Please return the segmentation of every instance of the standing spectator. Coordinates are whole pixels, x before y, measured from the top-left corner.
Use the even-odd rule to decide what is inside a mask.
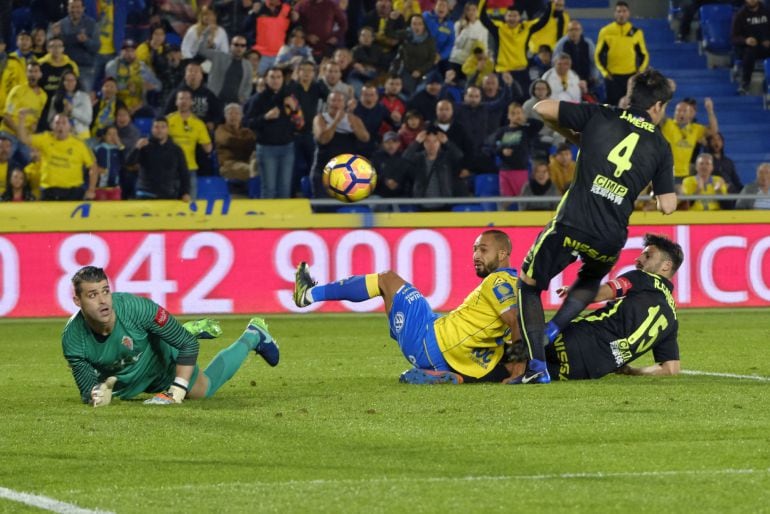
[[[333,61],[328,61],[323,65],[321,67],[321,82],[326,88],[330,92],[336,91],[342,93],[348,101],[354,98],[354,92],[352,87],[348,84],[342,81],[342,73],[340,65]]]
[[[532,176],[524,185],[519,196],[524,197],[551,196],[559,196],[559,192],[551,180],[548,165],[542,161],[535,161],[533,164]],[[523,202],[519,203],[519,210],[554,210],[559,202],[547,201],[541,202]]]
[[[444,72],[448,67],[448,63],[454,43],[455,37],[453,23],[449,15],[450,10],[448,0],[437,0],[432,11],[425,11],[422,15],[424,19],[427,30],[435,42],[436,47],[439,57],[439,71]]]
[[[714,174],[720,176],[726,181],[728,189],[728,193],[737,194],[744,188],[740,177],[736,170],[734,162],[724,154],[724,140],[721,133],[717,132],[708,135],[706,139],[706,151],[712,155],[714,167]],[[722,201],[722,208],[730,209],[734,207],[734,201]]]
[[[540,17],[538,21],[542,28],[532,35],[529,42],[529,51],[535,53],[541,45],[548,45],[552,52],[558,40],[565,36],[570,19],[569,15],[565,10],[565,0],[553,0],[548,3],[545,11]]]
[[[159,70],[155,68],[155,61],[158,56],[162,56],[168,52],[169,45],[166,42],[166,31],[162,24],[156,24],[150,27],[150,38],[139,44],[136,50],[136,56],[138,60],[145,63],[145,65],[150,66],[157,75]]]
[[[276,58],[275,65],[282,69],[292,69],[304,61],[315,62],[313,57],[312,50],[306,43],[305,31],[300,27],[295,27],[290,33],[288,41],[280,48]]]
[[[290,24],[298,19],[298,14],[292,10],[291,5],[280,0],[266,0],[262,2],[254,2],[248,17],[244,23],[243,31],[249,41],[254,41],[252,48],[258,52],[261,57],[257,73],[260,77],[264,75],[268,69],[274,66],[278,53],[285,40]]]
[[[361,88],[364,84],[377,78],[382,71],[383,61],[383,55],[380,47],[374,44],[374,33],[372,27],[362,27],[359,32],[358,43],[352,50],[353,63],[352,64],[352,69],[348,77],[349,82],[358,95]]]
[[[472,2],[465,3],[462,17],[456,22],[454,27],[455,39],[454,45],[450,55],[449,62],[459,78],[463,78],[461,67],[470,55],[474,47],[480,43],[486,51],[489,35],[488,31],[479,19],[478,8],[476,4]]]
[[[253,96],[246,105],[245,114],[245,124],[257,134],[256,156],[261,176],[261,196],[266,199],[283,198],[290,198],[292,191],[292,177],[294,166],[294,125],[291,118],[298,112],[298,102],[288,91],[284,84],[283,72],[276,66],[267,71],[265,79],[266,87],[264,91]]]
[[[76,75],[71,71],[67,71],[62,75],[60,86],[52,100],[48,116],[49,123],[52,122],[55,114],[63,113],[67,115],[72,125],[72,133],[77,137],[85,141],[91,136],[90,127],[92,121],[93,111],[89,95],[83,91]]]
[[[163,53],[156,53],[153,55],[152,68],[161,84],[161,88],[157,100],[158,106],[165,106],[169,102],[169,98],[175,93],[176,89],[183,81],[186,67],[183,65],[181,51],[179,45],[171,44],[165,49]]]
[[[540,131],[536,140],[533,145],[533,156],[537,159],[543,160],[547,159],[552,146],[561,144],[565,141],[564,137],[549,126],[544,124]],[[530,97],[522,106],[526,117],[529,118],[541,119],[539,115],[534,109],[534,105],[540,101],[551,97],[551,89],[549,83],[541,79],[532,82],[530,86]]]
[[[85,6],[87,15],[96,20],[99,32],[98,36],[99,44],[98,54],[94,63],[94,83],[90,86],[92,90],[98,89],[104,76],[105,67],[108,62],[114,59],[121,48],[126,37],[126,27],[130,2],[110,0],[85,0]]]
[[[95,189],[95,200],[117,200],[133,198],[135,186],[135,176],[129,176],[123,171],[124,153],[124,147],[119,138],[116,126],[110,126],[99,130],[96,135],[99,142],[94,148],[96,160],[96,173],[91,178],[91,184]]]
[[[736,52],[741,58],[742,69],[741,82],[738,90],[739,94],[745,94],[750,85],[752,75],[756,61],[770,57],[770,12],[765,5],[758,0],[746,0],[745,5],[734,15],[731,32],[733,44],[736,48]]]
[[[406,111],[404,118],[404,122],[399,129],[398,134],[401,148],[406,148],[416,139],[417,135],[425,129],[424,119],[418,111],[414,110]]]
[[[24,119],[27,124],[27,132],[34,132],[44,111],[48,96],[39,83],[42,75],[39,63],[33,60],[26,65],[26,83],[14,87],[9,93],[5,103],[5,108],[3,116],[3,122],[0,126],[0,131],[15,137],[18,133],[21,114],[25,114]],[[14,152],[17,143],[14,139]]]
[[[306,30],[308,42],[313,49],[313,53],[317,59],[330,55],[334,48],[343,44],[345,32],[347,31],[347,18],[344,11],[332,0],[300,0],[296,8],[299,18],[298,22]]]
[[[116,80],[111,77],[106,77],[102,84],[101,90],[95,97],[95,101],[92,106],[92,129],[94,134],[101,129],[115,124],[117,110],[121,107],[126,107],[123,103],[117,96],[118,88]]]
[[[454,114],[454,105],[448,100],[440,100],[436,105],[435,126],[447,135],[448,139],[458,148],[463,155],[461,174],[461,178],[465,178],[470,175],[468,168],[473,164],[472,159],[474,152],[474,143],[465,126],[458,122]]]
[[[189,28],[185,34],[181,46],[182,54],[183,58],[188,59],[195,57],[201,47],[203,47],[224,53],[228,53],[228,36],[224,29],[217,25],[216,12],[205,6],[201,6],[199,10],[197,23]]]
[[[399,69],[394,71],[398,72],[402,78],[403,86],[407,93],[413,93],[422,80],[423,75],[432,68],[438,59],[434,40],[427,31],[422,16],[415,14],[409,19],[409,29],[405,31],[396,62]]]
[[[52,125],[52,130],[29,136],[24,119],[26,113],[22,112],[19,121],[19,140],[38,151],[40,156],[41,176],[40,184],[42,189],[41,200],[52,200],[79,201],[85,199],[93,199],[95,194],[94,190],[91,186],[86,190],[84,180],[84,168],[88,168],[88,176],[95,174],[94,157],[84,142],[70,135],[71,126],[68,117],[64,114],[55,115]]]
[[[541,78],[548,83],[552,91],[552,98],[575,103],[580,103],[583,94],[587,93],[587,83],[581,79],[576,72],[571,69],[572,59],[567,53],[557,54],[554,60],[554,66],[543,74]]]
[[[481,86],[485,78],[490,75],[494,74],[495,66],[494,60],[491,57],[484,49],[482,45],[478,44],[473,50],[471,54],[466,60],[462,67],[462,72],[465,76],[467,85]]]
[[[383,94],[379,102],[388,110],[389,114],[388,118],[380,128],[379,133],[383,134],[388,131],[398,130],[401,125],[403,117],[406,112],[406,105],[403,99],[402,90],[402,81],[400,77],[396,75],[391,75],[386,79]]]
[[[569,143],[561,143],[556,149],[556,153],[549,157],[549,174],[551,180],[558,191],[558,194],[564,194],[570,186],[574,177],[576,165],[573,159],[572,150]]]
[[[169,136],[169,128],[166,118],[161,117],[154,120],[151,131],[152,135],[149,139],[143,138],[138,141],[135,148],[129,155],[127,161],[129,165],[138,165],[139,170],[136,187],[136,199],[180,199],[187,203],[191,200],[190,189],[190,175],[186,164],[187,160],[183,151]]]
[[[431,198],[467,196],[467,190],[460,178],[460,171],[462,167],[463,154],[451,141],[444,132],[434,127],[420,133],[412,144],[405,151],[402,157],[409,162],[413,181],[412,192],[412,198]],[[448,210],[448,204],[425,204],[420,206],[420,210],[427,211]]]
[[[372,155],[372,163],[378,174],[378,180],[374,195],[384,198],[400,198],[409,197],[409,179],[408,172],[409,164],[400,153],[400,141],[398,135],[393,131],[384,133],[381,148]]]
[[[603,27],[599,33],[595,53],[595,62],[605,80],[606,96],[606,102],[611,105],[616,105],[621,98],[626,95],[628,79],[638,72],[644,71],[649,65],[649,54],[646,47],[643,31],[630,23],[630,9],[627,2],[620,0],[616,2],[613,22]]]
[[[78,65],[81,82],[88,93],[92,90],[95,72],[94,67],[98,54],[100,44],[98,35],[99,33],[96,21],[92,18],[84,14],[84,7],[83,0],[69,0],[67,9],[69,15],[51,25],[49,32],[50,37],[61,37],[64,44],[64,51]]]
[[[215,131],[215,145],[217,149],[217,155],[219,162],[220,175],[229,180],[235,180],[245,182],[250,178],[250,163],[256,142],[256,136],[252,130],[242,126],[243,111],[240,105],[236,103],[230,103],[224,109],[225,122],[217,127]]]
[[[197,174],[201,164],[198,158],[206,159],[212,150],[211,140],[205,123],[193,113],[193,99],[192,92],[187,89],[181,89],[176,94],[176,111],[169,114],[166,118],[166,123],[168,134],[176,145],[181,148],[184,154],[189,175],[189,194],[193,199],[197,198]],[[199,144],[205,155],[200,155],[195,151]]]
[[[468,135],[471,143],[471,149],[463,149],[467,167],[474,169],[472,165],[476,165],[483,143],[490,134],[487,130],[489,126],[488,118],[489,114],[487,110],[481,103],[482,94],[480,88],[474,85],[469,85],[466,89],[462,103],[456,106],[454,117],[455,121],[463,127]]]
[[[488,113],[488,122],[485,134],[493,134],[507,119],[507,115],[508,105],[513,101],[519,102],[524,95],[517,84],[509,73],[504,73],[503,78],[504,86],[500,87],[500,80],[497,75],[493,73],[485,77],[482,83],[481,90],[482,94],[481,103]]]
[[[369,159],[377,148],[379,136],[379,130],[383,123],[389,118],[390,114],[386,107],[379,102],[379,98],[377,90],[375,86],[369,84],[362,88],[360,100],[354,110],[353,113],[361,119],[367,131],[370,135],[369,141],[359,144],[357,151]]]
[[[136,43],[130,39],[125,39],[122,44],[120,54],[115,58],[108,62],[105,68],[105,76],[114,78],[118,87],[118,99],[134,114],[144,107],[146,91],[159,89],[162,85],[151,69],[136,58]]]
[[[685,177],[682,183],[682,190],[684,195],[706,195],[727,194],[727,186],[725,181],[720,177],[713,174],[713,160],[711,155],[707,153],[702,153],[697,156],[695,168],[696,173],[692,176]],[[690,202],[689,210],[697,211],[710,210],[721,210],[720,202],[713,200],[694,200]]]
[[[742,189],[741,194],[746,195],[764,195],[766,198],[754,199],[739,199],[736,204],[736,209],[746,210],[753,209],[770,209],[770,163],[764,162],[757,167],[756,174],[756,181],[748,184]]]
[[[220,105],[231,103],[245,104],[251,94],[252,67],[250,62],[244,58],[247,44],[245,37],[238,35],[232,37],[228,54],[217,49],[201,45],[198,53],[211,61],[211,67],[207,87],[218,99]]]
[[[338,64],[340,68],[342,79],[347,82],[347,79],[353,69],[353,60],[352,51],[347,48],[337,48],[332,55],[332,61]],[[356,91],[356,96],[359,94]]]
[[[695,153],[697,144],[703,145],[709,135],[718,133],[719,129],[711,98],[706,98],[703,103],[708,115],[709,123],[708,127],[698,123],[694,122],[695,114],[694,100],[686,99],[677,103],[673,119],[667,118],[660,123],[661,132],[670,145],[674,160],[674,175],[676,184],[681,184],[683,179],[690,175],[690,164]]]
[[[596,91],[601,76],[595,62],[595,54],[596,47],[594,41],[584,36],[581,22],[574,20],[569,23],[566,36],[560,39],[557,43],[554,49],[554,54],[558,55],[563,53],[571,56],[571,68],[579,77],[579,78],[587,83],[589,90]]]
[[[28,178],[24,170],[18,167],[11,169],[4,184],[4,189],[0,197],[0,202],[23,202],[37,200],[32,192]]]
[[[543,122],[534,118],[526,118],[523,110],[520,104],[514,102],[509,105],[508,112],[508,126],[500,128],[489,139],[492,145],[495,156],[500,163],[499,182],[501,195],[512,197],[518,196],[529,179],[529,175],[532,141],[536,139],[539,131],[543,127]]]
[[[142,135],[139,130],[132,122],[131,114],[125,106],[117,106],[115,117],[115,125],[118,131],[118,136],[125,149],[125,155],[128,155],[135,148],[136,144]]]
[[[32,50],[31,48],[32,56],[38,61],[42,58],[48,53],[47,48],[47,36],[46,29],[42,27],[38,27],[32,31]]]
[[[326,99],[328,95],[328,91],[322,83],[315,79],[316,66],[311,62],[306,60],[297,67],[297,79],[292,81],[288,85],[289,93],[298,100],[304,122],[301,128],[295,128],[295,161],[292,182],[292,191],[299,192],[302,178],[309,176],[315,153],[315,143],[312,130],[312,121],[315,117],[319,107]]]
[[[66,71],[73,71],[79,77],[79,70],[77,64],[64,53],[64,43],[60,36],[52,36],[47,43],[48,54],[39,60],[41,75],[40,83],[47,95],[47,101],[42,119],[47,121],[47,114],[50,107],[50,103],[57,90],[59,89],[61,78]]]
[[[166,114],[173,112],[178,97],[177,93],[182,90],[186,90],[190,92],[192,96],[192,112],[198,118],[204,121],[209,131],[213,131],[217,123],[221,121],[223,114],[218,97],[209,89],[205,86],[203,81],[204,77],[200,62],[192,61],[185,66],[185,72],[183,82],[169,98],[165,110]],[[171,119],[168,126],[172,126]]]
[[[394,57],[399,42],[398,33],[406,28],[406,23],[401,13],[393,9],[392,0],[376,0],[375,6],[374,10],[366,14],[361,25],[373,28],[375,38],[375,42],[381,49],[385,60],[388,61]]]
[[[483,8],[481,12],[480,18],[485,27],[490,31],[497,44],[498,56],[496,67],[497,72],[510,73],[514,80],[519,86],[522,91],[527,91],[530,83],[529,68],[527,53],[527,47],[532,36],[545,25],[547,18],[541,18],[536,21],[522,21],[520,11],[511,5],[506,11],[502,22],[491,20]]]
[[[338,91],[332,91],[328,97],[325,111],[318,113],[313,120],[313,134],[317,145],[316,152],[310,178],[314,197],[326,197],[321,179],[324,167],[331,158],[342,153],[354,153],[359,143],[367,143],[371,137],[360,118],[346,109],[346,97]]]
[[[423,119],[429,122],[436,119],[436,107],[441,97],[443,86],[443,81],[440,74],[434,70],[426,76],[424,89],[411,96],[407,103],[407,109],[417,111],[422,115]]]

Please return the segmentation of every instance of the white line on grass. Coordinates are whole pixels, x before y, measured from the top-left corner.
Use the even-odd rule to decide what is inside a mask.
[[[269,488],[280,487],[347,486],[360,486],[368,484],[425,483],[456,483],[486,481],[539,481],[585,479],[642,478],[663,478],[681,476],[700,476],[751,475],[770,474],[770,468],[764,469],[751,469],[726,468],[724,469],[683,470],[640,471],[614,472],[585,472],[521,475],[506,475],[488,476],[490,475],[447,477],[384,477],[353,479],[327,479],[293,480],[270,482],[266,481],[248,482],[230,482],[197,484],[157,485],[153,487],[157,490],[197,490],[229,488],[234,489],[261,487]],[[83,491],[73,490],[69,492],[75,494]]]
[[[695,370],[681,370],[680,373],[688,375],[705,376],[709,376],[727,378],[731,378],[749,380],[761,381],[766,382],[770,381],[770,377],[761,376],[753,375],[745,375],[729,373],[712,372],[708,372]]]
[[[98,511],[86,509],[64,502],[59,501],[49,497],[16,491],[11,489],[0,487],[0,498],[4,498],[9,500],[28,505],[41,509],[63,514],[112,514],[105,511]]]

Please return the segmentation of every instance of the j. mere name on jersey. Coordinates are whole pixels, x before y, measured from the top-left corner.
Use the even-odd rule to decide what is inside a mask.
[[[631,114],[624,110],[620,115],[620,119],[624,120],[633,125],[644,130],[651,132],[655,132],[655,125],[652,123],[640,117],[635,116]]]

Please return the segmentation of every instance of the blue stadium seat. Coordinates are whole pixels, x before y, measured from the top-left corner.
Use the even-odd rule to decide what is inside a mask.
[[[252,199],[257,199],[261,197],[261,176],[255,176],[248,179],[248,197]]]
[[[300,182],[300,187],[303,197],[308,199],[312,198],[312,186],[311,181],[309,176],[306,175],[301,177]]]
[[[337,208],[337,213],[359,213],[363,214],[367,213],[371,213],[372,211],[371,207],[364,205],[348,205]]]
[[[457,204],[452,206],[451,210],[454,212],[482,212],[485,210],[482,205],[478,204]]]
[[[733,9],[731,5],[727,4],[708,4],[700,7],[699,11],[700,17],[700,23],[702,38],[702,46],[705,51],[713,53],[718,53],[722,54],[731,52],[732,48],[731,37],[731,28],[733,13]]]
[[[768,110],[770,103],[770,59],[764,59],[763,64],[765,77],[764,78],[763,96],[764,104],[764,108]]]
[[[479,174],[474,177],[474,186],[475,196],[480,197],[499,196],[499,178],[497,174],[491,173],[486,174]]]
[[[227,182],[223,177],[217,176],[205,176],[197,178],[197,184],[198,190],[197,194],[199,199],[215,200],[220,199],[229,199],[229,192]]]
[[[137,117],[133,119],[133,123],[137,128],[142,136],[143,137],[149,137],[151,133],[152,123],[153,125],[153,118],[147,117]]]

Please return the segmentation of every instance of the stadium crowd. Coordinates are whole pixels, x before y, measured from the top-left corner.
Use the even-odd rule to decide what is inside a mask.
[[[634,26],[627,2],[617,1],[613,19],[591,40],[566,10],[565,1],[514,0],[412,0],[208,0],[0,0],[0,193],[5,201],[50,200],[195,199],[198,176],[224,176],[234,197],[247,196],[249,180],[259,176],[262,198],[325,197],[319,178],[326,160],[340,153],[358,153],[371,159],[380,176],[375,194],[386,199],[464,197],[479,193],[477,176],[496,175],[500,194],[513,199],[499,208],[517,208],[514,197],[562,195],[573,179],[575,147],[539,119],[532,106],[544,97],[571,102],[602,102],[623,105],[628,78],[648,67],[649,57],[642,30]],[[660,126],[674,151],[677,182],[685,193],[740,192],[744,187],[724,149],[711,100],[704,100],[709,126],[695,122],[696,101],[686,98]],[[765,15],[764,37],[744,39],[743,44],[759,41],[758,57],[770,44],[770,26]],[[729,202],[694,202],[695,209],[732,208]],[[553,202],[520,203],[519,209],[553,209]],[[419,210],[447,210],[449,205],[424,204]],[[749,191],[768,191],[759,178]],[[747,8],[756,9],[757,0],[746,0]],[[760,209],[770,202],[758,201],[751,205]]]

